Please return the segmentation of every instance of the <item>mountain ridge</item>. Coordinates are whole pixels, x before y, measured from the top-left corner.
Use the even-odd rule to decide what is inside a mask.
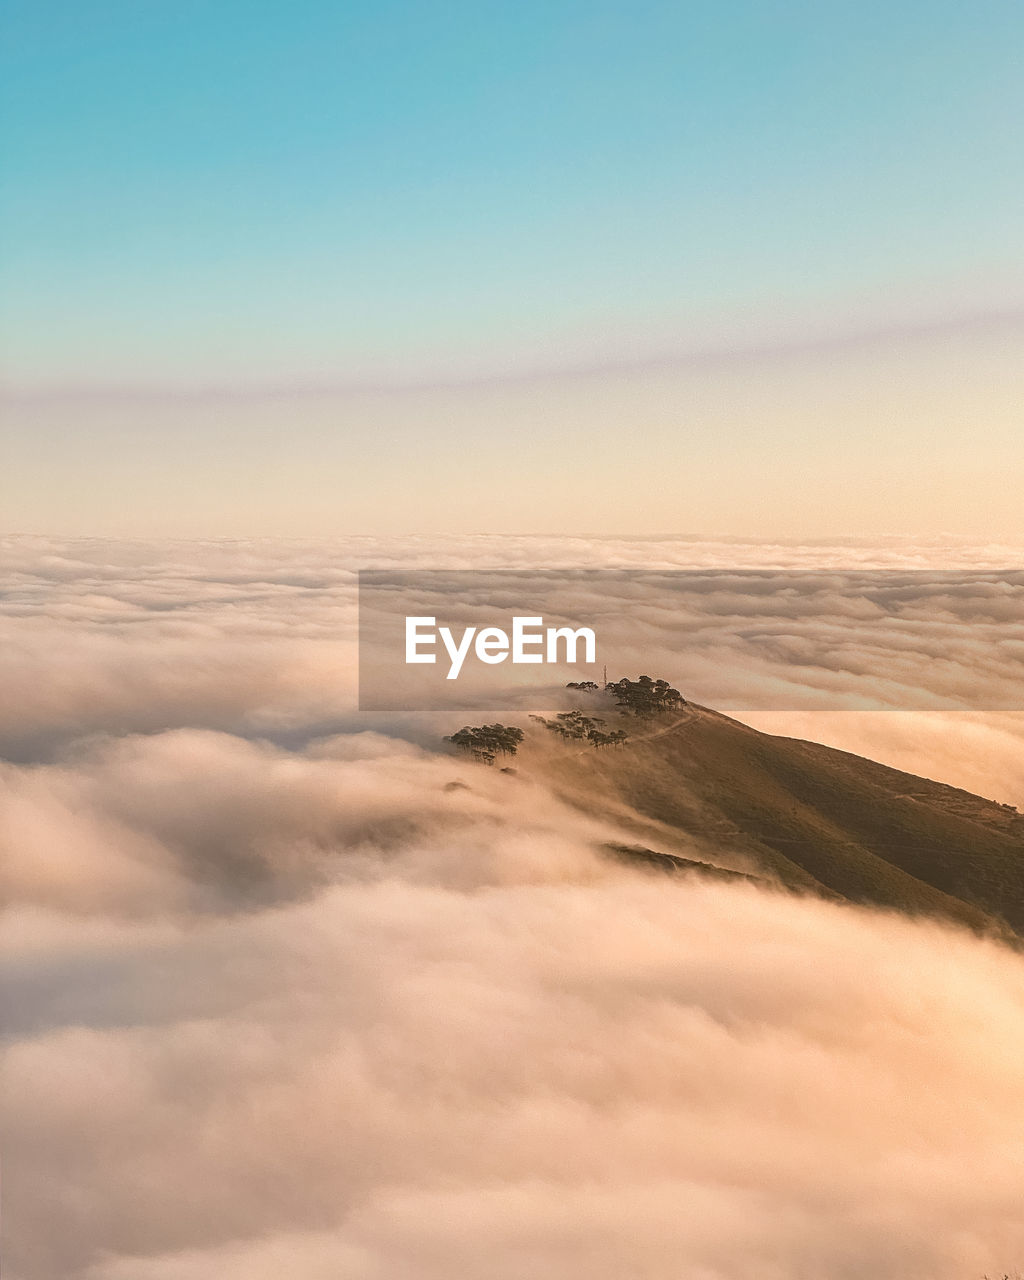
[[[641,858],[654,854],[771,880],[787,888],[908,913],[950,919],[979,932],[1024,938],[1024,813],[965,790],[812,741],[764,733],[709,708],[687,703],[679,716],[613,751],[574,750],[552,744],[545,750],[544,771],[562,797],[591,814],[603,814],[635,831]]]

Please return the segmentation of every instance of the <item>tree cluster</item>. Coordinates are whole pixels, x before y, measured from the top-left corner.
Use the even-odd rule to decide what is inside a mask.
[[[644,718],[649,718],[684,706],[685,702],[680,693],[663,679],[654,679],[646,675],[640,675],[636,681],[626,678],[606,684],[606,691],[614,697],[616,704],[625,713]]]
[[[498,754],[514,756],[524,737],[523,730],[517,727],[496,724],[473,727],[466,726],[445,739],[459,749],[465,751],[475,759],[488,764],[493,764]]]
[[[599,718],[586,716],[579,710],[559,713],[553,721],[537,715],[530,717],[567,740],[587,741],[596,748],[624,743],[629,736],[622,730],[608,732],[604,730],[605,721]]]
[[[635,680],[625,678],[604,684],[604,692],[611,695],[622,714],[648,719],[680,708],[686,704],[680,693],[665,680],[642,675]],[[492,765],[499,755],[514,756],[524,738],[523,729],[497,723],[483,726],[465,726],[444,740],[480,761]],[[535,714],[530,717],[567,741],[585,742],[597,748],[621,745],[630,737],[623,729],[608,731],[605,720],[577,709],[560,713],[552,720]],[[593,681],[569,682],[566,688],[580,692],[599,693],[601,688]]]

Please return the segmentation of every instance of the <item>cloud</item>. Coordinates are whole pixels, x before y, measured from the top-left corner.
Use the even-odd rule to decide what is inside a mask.
[[[357,717],[356,569],[433,568],[446,586],[439,601],[454,611],[497,594],[511,604],[545,593],[548,615],[590,622],[598,631],[602,656],[618,670],[658,667],[696,701],[739,711],[890,708],[894,710],[1014,710],[1019,702],[1024,651],[1016,637],[1024,608],[1019,576],[997,567],[1020,563],[1020,549],[964,542],[941,544],[894,539],[880,543],[764,544],[686,540],[480,538],[133,544],[12,538],[6,545],[6,600],[0,635],[0,753],[19,759],[43,758],[69,739],[93,732],[132,733],[188,726],[294,741],[379,722]],[[579,567],[619,569],[612,577],[579,576]]]
[[[526,761],[514,777],[436,753],[437,730],[354,711],[352,568],[377,565],[563,567],[586,562],[820,569],[844,553],[866,565],[941,560],[929,547],[774,547],[526,540],[360,544],[10,544],[5,585],[0,781],[7,1265],[10,1280],[261,1280],[286,1274],[305,1280],[444,1280],[463,1275],[508,1280],[791,1280],[807,1275],[943,1280],[1014,1270],[1024,1258],[1019,1156],[1024,1140],[1024,967],[1018,954],[946,927],[732,884],[651,878],[596,856],[599,841],[636,838],[632,827],[567,808]],[[1020,719],[1006,714],[764,712],[766,727],[807,734],[1024,801]],[[826,576],[800,631],[876,635],[871,661],[928,687],[898,646],[878,639],[863,602],[847,612]],[[760,600],[713,585],[708,644],[748,607],[767,628],[778,619],[779,576]],[[997,563],[1002,552],[963,546],[944,553],[961,568]],[[650,653],[666,620],[654,605],[636,614]]]
[[[453,1275],[606,1277],[858,1275],[953,1278],[1015,1263],[1024,1247],[1017,1157],[1023,1137],[1019,1066],[1024,1040],[1024,969],[1017,955],[953,930],[745,887],[648,878],[595,858],[591,842],[614,832],[568,811],[537,782],[468,766],[380,739],[326,744],[303,756],[218,735],[177,733],[93,748],[74,765],[31,770],[40,812],[46,791],[77,796],[59,836],[67,852],[104,822],[117,856],[88,870],[94,892],[84,903],[74,882],[42,897],[25,877],[8,890],[6,1051],[9,1266],[17,1280],[160,1280],[281,1274],[436,1280]],[[148,874],[157,862],[165,885],[124,911],[125,862]],[[456,772],[470,787],[446,791]]]

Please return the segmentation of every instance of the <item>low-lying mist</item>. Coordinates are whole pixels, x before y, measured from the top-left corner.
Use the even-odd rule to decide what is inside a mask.
[[[40,601],[35,642],[7,652],[0,828],[3,883],[5,1182],[7,1280],[454,1280],[866,1280],[974,1280],[1024,1266],[1024,961],[1012,950],[951,928],[740,884],[651,875],[600,856],[600,843],[635,838],[595,796],[567,804],[527,759],[515,776],[450,756],[385,723],[359,723],[332,626],[348,610],[322,556],[316,567],[237,550],[197,585],[178,548],[161,563],[109,569],[103,594],[53,584],[83,572],[71,562],[15,569],[12,586]],[[934,760],[936,776],[979,771],[987,749],[1007,799],[1019,798],[1021,741],[1014,724],[971,718],[963,755],[894,715],[849,725],[853,740],[881,742],[885,723],[911,726],[890,750]],[[315,596],[300,613],[287,577]]]
[[[1024,1247],[1019,1155],[1024,1146],[1024,967],[1017,955],[955,931],[749,887],[653,877],[605,862],[592,846],[621,833],[564,807],[537,783],[371,736],[334,740],[303,756],[210,733],[180,732],[92,745],[70,765],[11,771],[7,814],[17,840],[5,934],[9,1264],[18,1280],[234,1280],[483,1276],[565,1278],[807,1276],[962,1277],[1015,1262]]]

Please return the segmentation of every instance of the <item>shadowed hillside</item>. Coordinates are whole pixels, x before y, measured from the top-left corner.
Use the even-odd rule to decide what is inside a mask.
[[[670,722],[654,723],[616,752],[564,751],[548,763],[564,796],[593,811],[631,820],[649,863],[651,851],[680,852],[672,837],[685,836],[685,849],[715,864],[850,901],[949,917],[976,929],[1024,932],[1024,815],[998,803],[819,744],[764,734],[716,712],[691,705]]]

